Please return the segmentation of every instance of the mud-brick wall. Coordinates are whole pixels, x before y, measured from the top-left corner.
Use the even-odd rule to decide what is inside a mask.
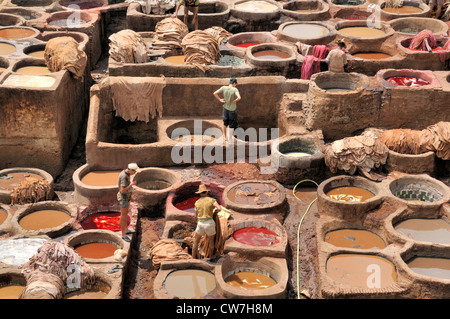
[[[62,75],[60,82],[55,89],[19,88],[8,88],[0,86],[0,167],[6,168],[17,167],[33,167],[43,169],[55,177],[63,171],[71,151],[79,136],[81,124],[86,108],[83,96],[84,92],[84,86],[80,79],[75,81],[66,70]]]

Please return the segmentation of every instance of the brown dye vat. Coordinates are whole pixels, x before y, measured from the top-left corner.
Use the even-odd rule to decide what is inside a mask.
[[[450,223],[449,223],[442,219],[422,219],[418,218],[416,219],[412,218],[403,221],[395,225],[395,230],[401,234],[414,240],[434,243],[443,244],[450,244]]]
[[[19,74],[30,75],[36,75],[49,74],[52,72],[45,66],[25,66],[27,67],[22,67],[16,70],[15,72]]]
[[[102,291],[94,291],[73,292],[68,294],[63,298],[65,299],[104,299],[107,295],[107,293]]]
[[[19,296],[23,290],[24,290],[25,286],[17,285],[8,285],[6,286],[0,287],[0,299],[18,299]]]
[[[354,288],[367,289],[372,289],[376,288],[381,289],[386,288],[396,281],[397,276],[394,265],[383,257],[372,255],[346,254],[340,254],[330,257],[327,262],[326,269],[327,274],[334,280],[342,284],[350,285]]]
[[[25,172],[16,172],[14,173],[9,173],[8,172],[7,177],[11,177],[13,178],[5,179],[0,179],[0,190],[11,190],[18,186],[24,180],[29,177],[35,178],[39,180],[44,180],[44,178],[39,175],[31,173]]]
[[[8,55],[15,52],[16,50],[15,46],[12,45],[7,43],[0,43],[0,55]]]
[[[353,54],[353,57],[357,58],[366,59],[372,59],[377,60],[386,59],[392,57],[391,55],[383,53],[375,52],[366,52],[364,53],[357,53]]]
[[[19,224],[23,229],[28,230],[36,230],[52,228],[57,227],[70,220],[71,216],[63,211],[55,210],[38,210],[40,211],[35,211],[25,216],[20,219]]]
[[[290,24],[284,27],[283,30],[286,34],[297,37],[308,39],[321,37],[328,34],[330,31],[325,27],[320,25],[308,24],[304,24],[298,23],[300,24]]]
[[[184,64],[184,60],[185,56],[183,55],[179,55],[181,56],[171,56],[164,58],[167,62],[175,64]]]
[[[92,243],[88,243],[77,246],[75,249],[81,257],[88,258],[97,259],[101,259],[113,256],[118,247],[110,243],[98,242],[94,242]]]
[[[290,55],[286,53],[280,51],[274,50],[263,50],[261,51],[260,51],[252,53],[255,58],[262,59],[283,59],[290,58]]]
[[[1,29],[0,32],[0,38],[13,39],[20,39],[29,37],[35,34],[36,33],[32,30],[21,28],[7,28],[5,29]]]
[[[5,221],[8,216],[8,214],[4,211],[0,209],[0,225],[2,225],[4,221]]]
[[[401,6],[403,7],[395,8],[383,8],[382,10],[386,12],[397,14],[411,14],[418,13],[422,12],[422,9],[418,7],[412,6]]]
[[[446,258],[428,257],[416,257],[409,261],[408,264],[409,268],[415,272],[422,275],[432,277],[443,279],[450,279],[450,259]]]
[[[249,271],[243,271],[231,275],[226,278],[225,282],[229,285],[245,289],[264,289],[272,287],[276,285],[275,280],[263,274]]]
[[[40,51],[36,51],[28,53],[27,55],[32,57],[39,58],[44,58],[45,50],[38,50]]]
[[[382,30],[374,28],[366,27],[345,27],[343,28],[338,30],[340,33],[348,36],[360,38],[374,38],[384,36],[386,33]]]
[[[351,202],[363,202],[375,196],[374,194],[364,189],[357,187],[338,187],[333,189],[326,193],[326,195],[338,201]]]
[[[364,230],[350,229],[341,229],[337,230],[328,232],[325,236],[325,242],[329,243],[337,247],[366,249],[377,248],[384,249],[386,246],[385,242],[377,235],[369,231]]]
[[[199,298],[204,296],[216,288],[215,275],[207,271],[196,269],[186,269],[184,270],[177,270],[170,273],[165,279],[164,286],[167,292],[172,295],[181,298]]]
[[[121,172],[121,170],[114,170],[112,171],[92,171],[88,173],[81,178],[81,182],[86,185],[93,186],[97,186],[101,187],[104,186],[113,186],[118,185],[118,178]]]
[[[274,203],[279,199],[278,189],[274,186],[269,184],[263,183],[243,183],[233,188],[229,191],[227,195],[229,200],[237,204],[252,205],[265,205]]]

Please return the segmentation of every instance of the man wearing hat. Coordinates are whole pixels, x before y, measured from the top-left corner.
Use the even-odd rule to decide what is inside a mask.
[[[223,132],[224,140],[231,142],[232,140],[233,130],[237,128],[238,124],[237,111],[236,102],[242,99],[241,98],[239,91],[236,87],[237,86],[237,82],[236,78],[230,78],[228,86],[223,86],[217,90],[213,93],[214,97],[223,104],[223,119],[224,127]],[[222,93],[223,99],[218,95]]]
[[[195,217],[197,220],[197,226],[195,230],[194,241],[192,251],[192,257],[195,259],[197,256],[198,246],[200,239],[206,234],[209,247],[214,247],[214,236],[216,233],[216,226],[213,218],[214,208],[221,210],[221,207],[214,198],[208,196],[208,190],[204,184],[200,184],[197,192],[195,193],[200,195],[200,199],[197,200],[195,204]]]
[[[128,210],[130,199],[131,201],[132,187],[137,184],[135,181],[131,182],[130,177],[136,173],[139,168],[136,163],[130,163],[127,168],[120,173],[118,178],[118,182],[119,192],[117,193],[117,197],[119,204],[121,213],[120,220],[120,224],[122,235],[122,239],[130,243],[130,238],[126,236],[129,233],[135,232],[133,231],[128,232],[127,225],[128,215]]]

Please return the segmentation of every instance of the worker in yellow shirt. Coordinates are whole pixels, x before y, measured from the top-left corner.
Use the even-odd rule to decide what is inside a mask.
[[[210,248],[214,245],[214,237],[216,233],[216,226],[213,217],[215,207],[220,211],[221,207],[216,200],[208,195],[208,190],[205,184],[199,185],[199,190],[195,193],[200,195],[200,198],[196,201],[195,206],[195,216],[197,220],[197,225],[195,230],[194,241],[192,251],[192,256],[194,259],[197,258],[198,246],[200,239],[205,235],[207,236],[207,240]]]

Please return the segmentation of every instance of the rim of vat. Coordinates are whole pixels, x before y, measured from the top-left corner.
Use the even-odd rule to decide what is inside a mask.
[[[329,12],[329,4],[326,2],[322,0],[315,0],[311,1],[305,0],[292,0],[282,4],[281,10],[282,14],[286,15],[293,18],[298,18],[315,17]],[[314,10],[318,10],[318,12],[297,12],[294,10],[288,9],[285,7],[292,5],[296,3],[302,3],[306,4],[313,3],[317,3],[317,7],[323,6],[322,7],[322,9],[311,9]]]
[[[431,16],[431,12],[430,7],[426,4],[422,2],[420,2],[404,0],[402,3],[402,7],[405,6],[412,6],[418,8],[422,10],[421,12],[413,13],[395,13],[384,11],[387,2],[386,1],[382,1],[379,5],[381,10],[381,17],[395,18],[410,17],[419,17],[423,16],[427,17]]]
[[[335,27],[337,34],[345,38],[348,38],[352,40],[373,41],[383,40],[393,35],[395,31],[391,26],[391,25],[385,22],[380,22],[380,27],[374,29],[380,30],[384,32],[384,34],[376,37],[367,37],[369,38],[356,37],[344,34],[340,32],[340,29],[346,28],[357,27],[367,27],[367,21],[363,20],[345,20],[343,21],[338,21],[335,25]]]
[[[282,39],[286,39],[291,42],[295,42],[304,40],[309,41],[323,41],[328,40],[325,42],[330,42],[332,38],[336,37],[336,31],[335,26],[327,22],[323,21],[290,21],[281,24],[277,30],[277,35]],[[326,34],[318,37],[306,38],[299,37],[289,34],[284,31],[285,27],[295,24],[319,25],[328,29],[329,32]]]
[[[22,16],[10,13],[2,12],[0,10],[0,20],[7,19],[11,19],[11,24],[3,25],[6,26],[21,26],[25,25],[26,21]]]
[[[398,25],[406,22],[411,21],[414,26],[414,23],[418,24],[423,23],[428,24],[430,23],[435,25],[439,25],[441,28],[441,30],[434,32],[436,31],[431,30],[435,36],[438,35],[443,36],[447,36],[447,33],[449,29],[449,26],[444,22],[438,19],[436,19],[429,17],[400,17],[387,22],[397,34],[412,37],[415,35],[412,33],[408,33],[395,30]],[[422,29],[428,29],[430,28],[425,27]]]
[[[384,69],[378,71],[376,75],[377,79],[383,86],[387,88],[406,89],[430,89],[434,87],[441,87],[440,83],[431,71],[426,70],[404,69]],[[414,77],[425,80],[429,82],[429,84],[421,86],[416,87],[402,86],[398,86],[387,81],[387,79],[393,77],[397,76],[402,77]]]
[[[16,28],[29,30],[34,32],[35,33],[27,37],[13,39],[1,38],[0,36],[0,40],[5,40],[15,42],[27,41],[31,39],[36,38],[40,33],[41,32],[37,29],[32,27],[26,26],[0,26],[0,30],[9,29],[16,29]]]
[[[52,21],[64,19],[68,18],[75,13],[71,11],[58,11],[50,14],[45,20],[47,27],[56,30],[75,29],[80,28],[84,28],[92,25],[99,20],[99,15],[92,14],[87,11],[78,11],[80,18],[85,22],[80,24],[72,25],[67,25],[59,26],[50,24]]]
[[[137,184],[133,187],[137,190],[145,194],[156,194],[161,193],[161,194],[170,192],[173,188],[175,186],[182,182],[181,176],[175,172],[168,169],[155,167],[147,167],[143,168],[140,168],[138,172],[135,175],[133,179]],[[169,182],[170,186],[162,189],[150,190],[139,186],[139,182],[154,181],[158,180],[162,180],[165,182]],[[161,177],[165,175],[170,176],[167,178]],[[156,179],[152,179],[153,176]]]
[[[118,191],[118,185],[104,186],[94,186],[83,183],[81,180],[84,176],[90,172],[97,171],[111,171],[115,169],[98,169],[91,167],[86,163],[81,166],[75,170],[72,177],[73,183],[79,186],[80,187],[91,190],[103,190],[108,189],[106,190],[117,189]],[[119,169],[116,170],[123,170],[123,168]]]
[[[318,89],[320,93],[329,95],[334,96],[332,95],[338,96],[347,95],[358,95],[368,87],[368,83],[369,81],[367,76],[363,74],[353,72],[351,73],[344,73],[340,74],[333,72],[328,71],[324,72],[317,73],[312,75],[310,81],[309,86],[314,90]],[[322,78],[326,79],[329,78],[337,78],[342,80],[343,77],[349,78],[350,80],[355,79],[360,83],[356,89],[347,88],[352,90],[351,91],[331,92],[325,88],[322,87],[322,84],[317,84],[321,82]]]

